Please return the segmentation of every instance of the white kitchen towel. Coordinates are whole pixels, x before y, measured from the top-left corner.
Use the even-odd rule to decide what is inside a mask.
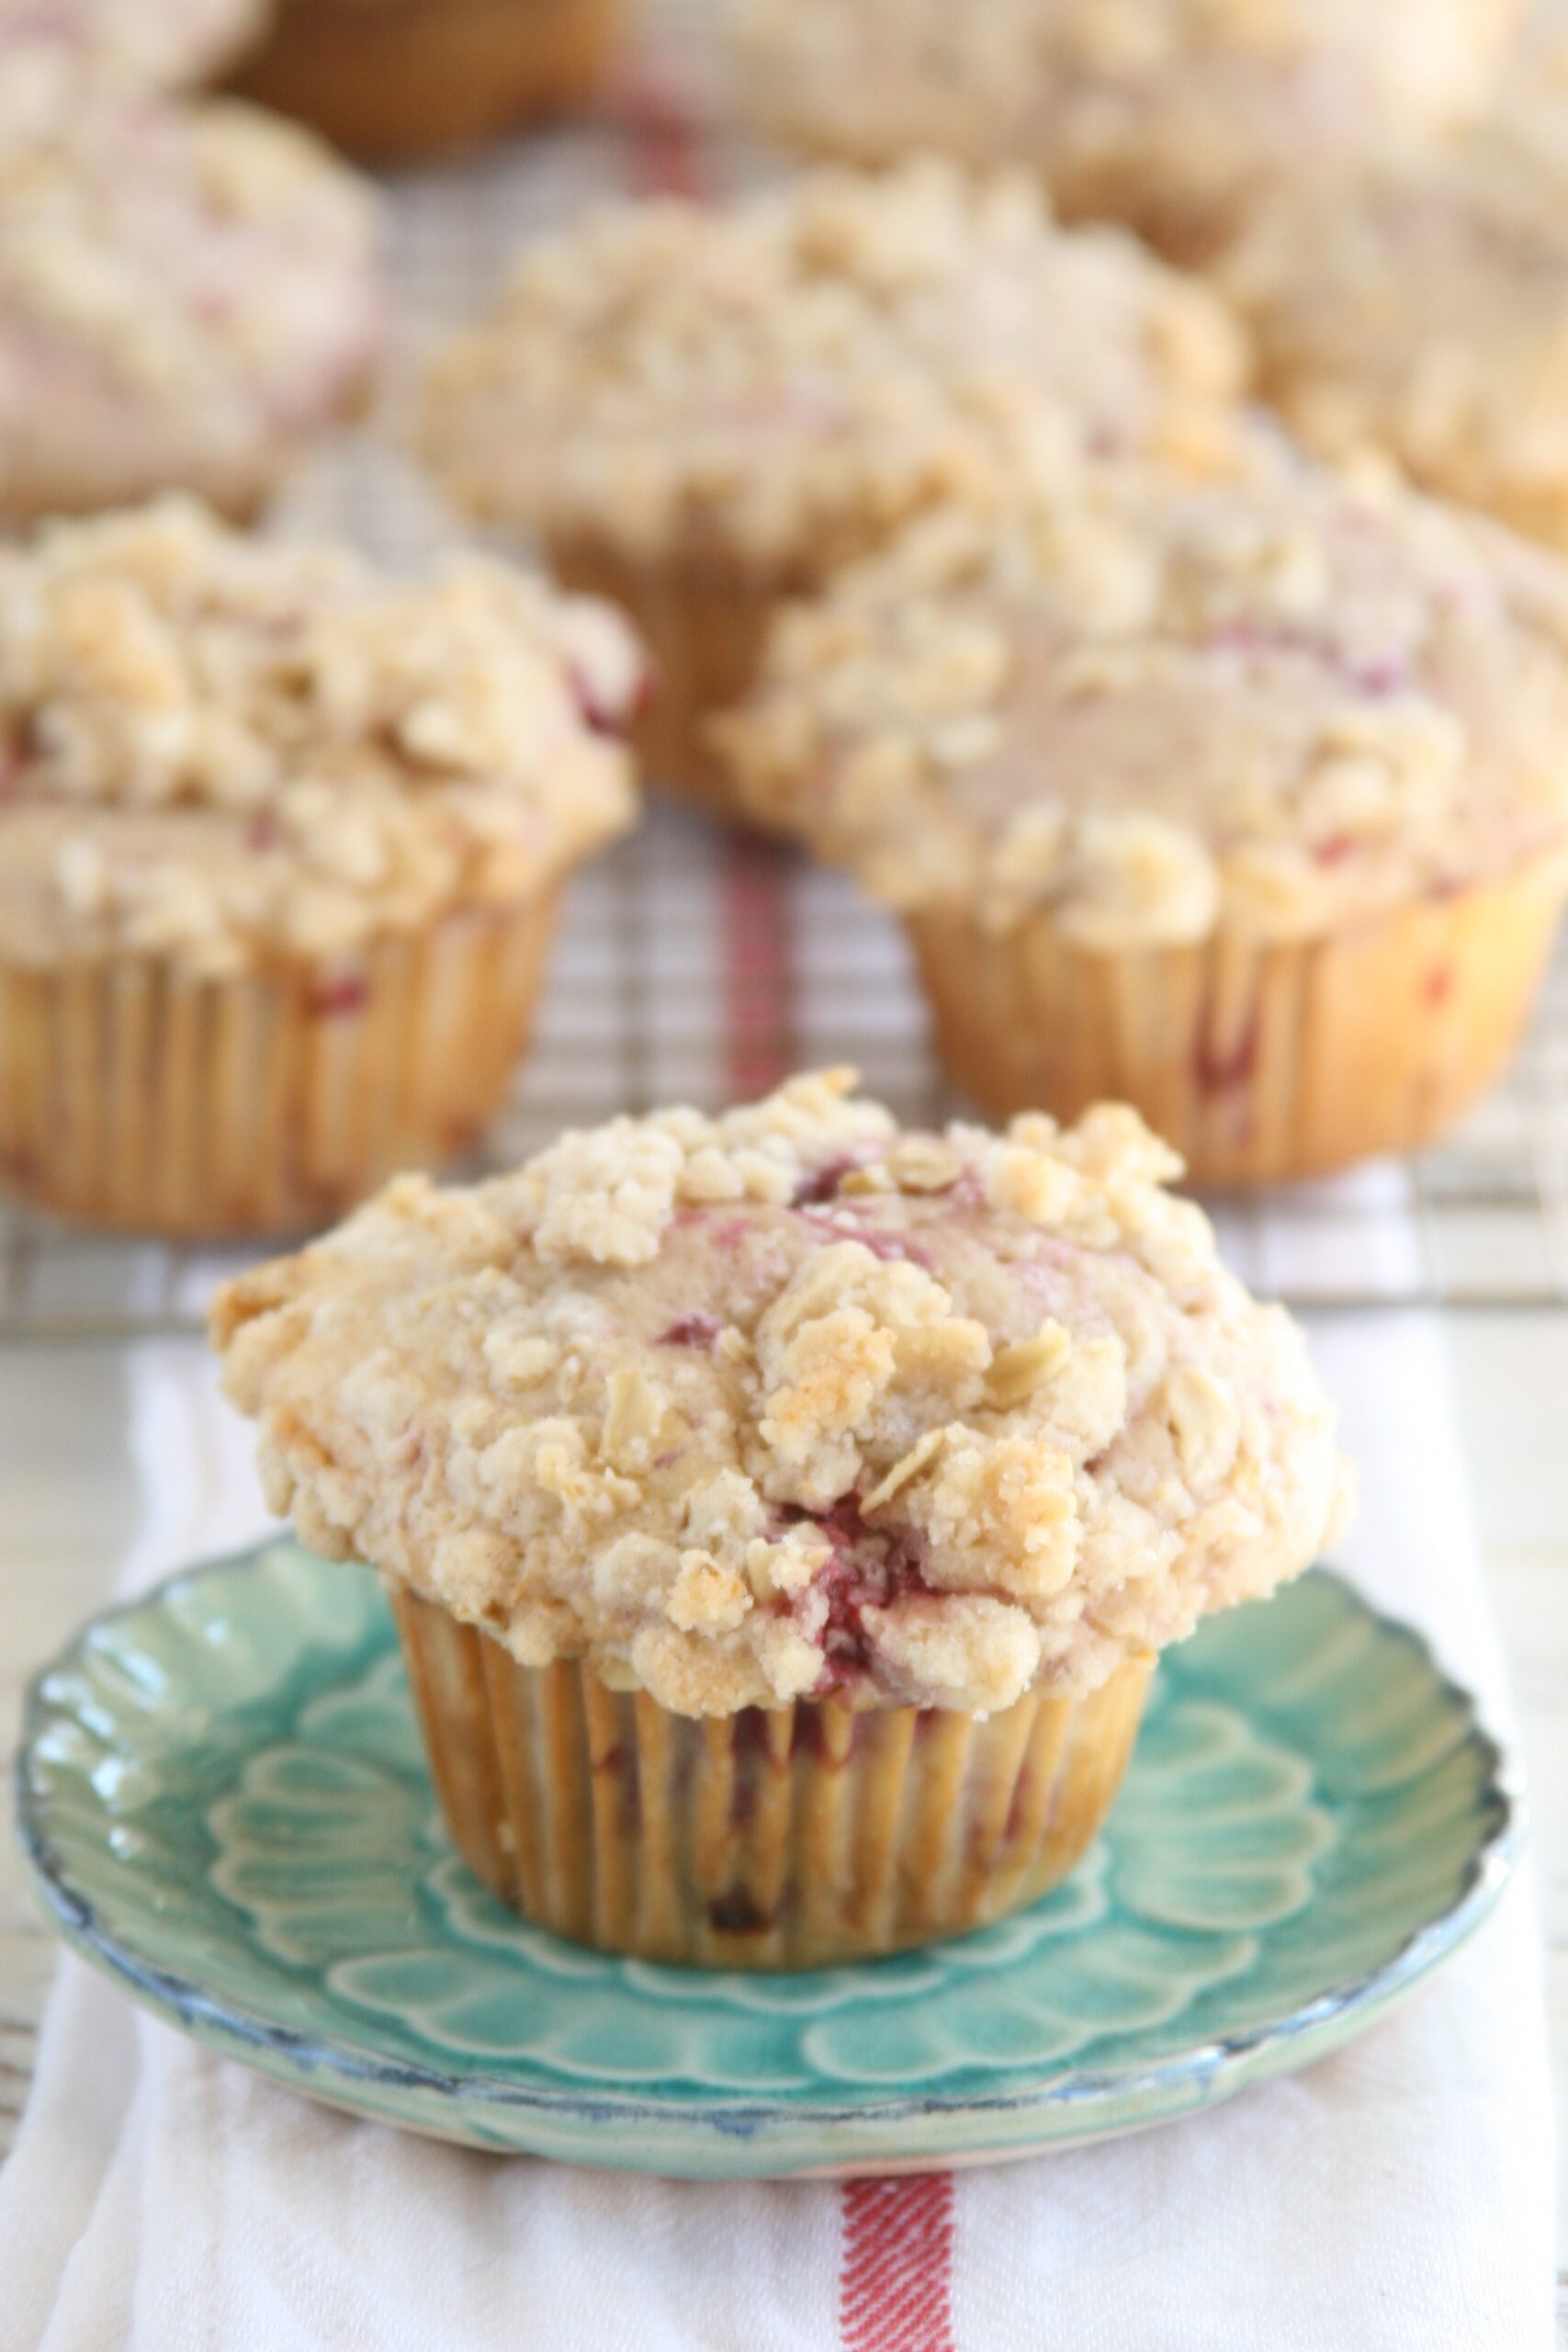
[[[1537,1936],[1529,1889],[1521,1883],[1466,1951],[1405,2009],[1331,2059],[1192,2120],[1137,2137],[1003,2168],[852,2186],[678,2186],[466,2154],[321,2109],[183,2041],[74,1962],[65,1964],[46,2020],[36,2086],[15,2154],[0,2178],[0,2343],[16,2352],[1551,2352],[1553,2138]],[[1364,1478],[1363,1514],[1343,1557],[1377,1601],[1422,1623],[1450,1667],[1504,1711],[1499,1662],[1473,1546],[1439,1328],[1420,1316],[1330,1320],[1316,1340]],[[215,1397],[198,1350],[171,1343],[131,1358],[133,1421],[149,1511],[121,1580],[129,1586],[244,1540],[262,1521],[246,1433]]]

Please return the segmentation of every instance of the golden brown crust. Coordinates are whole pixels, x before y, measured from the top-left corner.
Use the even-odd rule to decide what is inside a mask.
[[[405,162],[500,136],[527,119],[581,107],[603,82],[624,31],[627,0],[274,0],[265,39],[245,58],[237,85],[250,97],[310,123],[345,153],[374,164]]]
[[[1032,1685],[1089,1690],[1122,1660],[1187,1634],[1203,1611],[1265,1591],[1308,1563],[1337,1521],[1343,1477],[1328,1411],[1289,1318],[1256,1306],[1220,1265],[1206,1220],[1160,1188],[1176,1163],[1129,1113],[1101,1108],[1067,1134],[1033,1116],[997,1136],[971,1126],[909,1135],[836,1073],[797,1080],[761,1103],[713,1119],[681,1110],[570,1136],[516,1172],[464,1193],[403,1179],[324,1242],[227,1286],[213,1315],[230,1396],[260,1420],[267,1493],[317,1551],[358,1555],[505,1639],[525,1664],[585,1654],[679,1713],[706,1715],[841,1689],[859,1705],[921,1703],[987,1714]]]

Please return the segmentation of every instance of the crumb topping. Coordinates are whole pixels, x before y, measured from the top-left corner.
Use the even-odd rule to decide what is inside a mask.
[[[1437,143],[1393,145],[1335,170],[1295,175],[1274,189],[1218,269],[1218,280],[1255,327],[1264,388],[1306,439],[1336,455],[1371,445],[1389,451],[1420,481],[1499,514],[1520,527],[1568,545],[1568,38],[1533,40],[1493,113]]]
[[[1233,220],[1261,183],[1314,155],[1365,149],[1403,127],[1439,122],[1480,100],[1499,46],[1520,15],[1520,0],[997,0],[961,8],[942,0],[748,0],[733,28],[734,79],[746,112],[777,135],[852,161],[874,164],[924,148],[986,168],[1010,158],[1043,173],[1055,199],[1070,217],[1122,219],[1189,254]]]
[[[714,728],[752,813],[851,866],[874,895],[899,908],[963,902],[1000,930],[1045,907],[1088,946],[1200,940],[1221,925],[1274,937],[1310,937],[1434,890],[1461,887],[1568,842],[1568,572],[1551,558],[1371,473],[1353,479],[1281,463],[1270,480],[1188,486],[1114,475],[1006,515],[957,508],[919,520],[897,544],[781,617],[755,695]]]
[[[259,28],[265,13],[260,0],[0,0],[0,39],[10,56],[22,42],[55,49],[154,88],[178,87],[202,79],[236,53]]]
[[[220,485],[238,502],[259,493],[258,443],[275,451],[345,410],[363,395],[383,335],[382,296],[375,254],[376,215],[368,187],[299,129],[235,102],[172,104],[116,79],[84,73],[57,50],[8,49],[0,85],[0,504],[22,511],[134,496],[169,481]]]
[[[818,566],[862,548],[933,496],[1026,468],[1052,475],[1087,450],[1135,451],[1201,469],[1228,449],[1244,364],[1235,325],[1210,293],[1169,272],[1115,231],[1062,232],[1022,176],[972,181],[929,159],[879,179],[828,170],[715,209],[672,200],[618,207],[528,249],[492,311],[439,356],[427,383],[424,453],[465,507],[516,525],[602,534],[635,554],[704,537],[768,558],[807,557]]]
[[[1330,1413],[1289,1317],[1254,1303],[1221,1265],[1203,1215],[1162,1188],[1179,1165],[1129,1111],[1102,1105],[1070,1131],[1032,1115],[998,1135],[970,1125],[908,1134],[832,1070],[716,1118],[681,1109],[570,1136],[515,1172],[462,1191],[404,1177],[321,1242],[228,1284],[212,1317],[229,1396],[258,1421],[268,1498],[319,1554],[364,1558],[490,1630],[528,1665],[588,1654],[617,1688],[638,1684],[677,1713],[708,1715],[839,1691],[860,1706],[915,1703],[986,1714],[1032,1685],[1087,1691],[1123,1660],[1187,1635],[1203,1612],[1267,1591],[1307,1565],[1337,1528],[1347,1491]]]
[[[39,965],[130,948],[173,957],[210,975],[241,968],[266,951],[332,954],[384,933],[420,926],[451,906],[514,901],[631,820],[629,757],[609,731],[629,714],[641,684],[640,657],[617,615],[491,560],[457,559],[426,582],[381,576],[344,549],[262,541],[220,526],[194,504],[171,501],[137,513],[48,529],[32,548],[0,549],[0,946],[12,961]]]

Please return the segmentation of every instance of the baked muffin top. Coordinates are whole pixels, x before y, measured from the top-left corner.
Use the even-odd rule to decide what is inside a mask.
[[[0,548],[0,949],[10,962],[46,965],[130,950],[171,957],[210,975],[243,968],[268,953],[331,955],[388,932],[421,926],[449,906],[515,899],[632,819],[628,755],[609,733],[630,710],[642,677],[636,646],[616,614],[488,559],[456,559],[426,582],[382,576],[344,549],[265,541],[223,527],[190,503],[169,501],[133,514],[51,527],[29,548]]]
[[[1172,274],[1116,232],[1062,232],[1022,177],[973,181],[929,159],[882,178],[828,169],[717,209],[668,200],[610,209],[528,250],[492,311],[438,357],[427,383],[424,454],[465,507],[516,525],[600,536],[637,555],[675,545],[699,555],[705,543],[820,566],[864,547],[937,494],[1021,469],[1059,470],[1087,450],[1138,452],[1200,468],[1218,461],[1233,433],[1244,360],[1235,325],[1209,292]]]
[[[1382,447],[1426,485],[1498,513],[1518,527],[1568,546],[1568,37],[1532,40],[1490,115],[1438,142],[1389,144],[1350,164],[1288,178],[1272,189],[1217,271],[1218,281],[1248,317],[1257,336],[1262,387],[1303,435],[1332,454]]]
[[[1032,164],[1067,215],[1125,219],[1186,260],[1198,257],[1266,180],[1321,155],[1361,150],[1406,127],[1440,121],[1482,101],[1500,43],[1522,12],[1522,0],[986,0],[985,6],[921,0],[750,0],[735,20],[735,84],[745,111],[773,133],[860,163],[886,162],[922,147],[987,166],[1007,159]]]
[[[259,30],[265,17],[264,0],[0,0],[0,42],[6,46],[7,69],[20,43],[56,49],[97,69],[126,74],[152,87],[175,88],[197,81],[227,62]]]
[[[29,514],[135,497],[149,486],[231,485],[236,503],[257,494],[258,452],[298,438],[361,396],[383,339],[384,297],[375,254],[377,213],[369,187],[295,126],[233,102],[174,103],[77,67],[62,52],[26,45],[6,53],[0,83],[0,513]]]
[[[1086,945],[1196,941],[1223,924],[1265,936],[1311,936],[1418,896],[1496,874],[1568,837],[1568,571],[1497,526],[1420,499],[1385,475],[1341,476],[1283,461],[1269,481],[1185,486],[1114,473],[1066,498],[997,515],[964,508],[921,519],[893,547],[780,617],[761,682],[746,707],[715,724],[750,812],[852,867],[874,894],[900,908],[958,901],[1000,929],[1045,906]]]
[[[229,1395],[258,1420],[267,1496],[317,1553],[362,1557],[496,1634],[527,1665],[587,1654],[605,1679],[694,1716],[838,1693],[858,1705],[917,1703],[986,1714],[1035,1684],[1083,1692],[1131,1657],[1188,1635],[1202,1612],[1265,1592],[1308,1564],[1336,1526],[1345,1490],[1331,1415],[1289,1317],[1256,1304],[1221,1264],[1202,1213],[1161,1188],[1179,1164],[1129,1111],[1102,1106],[1068,1133],[1034,1115],[997,1136],[972,1125],[913,1134],[831,1070],[715,1119],[683,1109],[571,1134],[514,1172],[463,1191],[404,1177],[322,1241],[228,1284],[212,1316]]]

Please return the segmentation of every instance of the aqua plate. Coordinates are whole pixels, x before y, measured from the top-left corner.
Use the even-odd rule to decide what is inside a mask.
[[[87,1628],[32,1687],[18,1770],[20,1835],[42,1899],[68,1941],[172,2024],[298,2090],[411,2129],[491,2149],[683,2177],[771,2177],[998,2160],[1177,2117],[1326,2052],[1378,2018],[1456,1946],[1495,1902],[1522,1842],[1523,1814],[1515,1771],[1416,1634],[1378,1616],[1336,1575],[1317,1569],[1271,1601],[1215,1619],[1161,1664],[1128,1781],[1104,1836],[1067,1884],[1002,1925],[890,1960],[784,1977],[692,1972],[603,1957],[527,1927],[487,1894],[457,1857],[437,1814],[389,1613],[374,1577],[278,1542],[191,1571]]]

